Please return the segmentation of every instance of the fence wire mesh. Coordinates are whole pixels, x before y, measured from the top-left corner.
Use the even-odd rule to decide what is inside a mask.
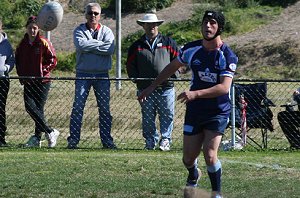
[[[264,135],[266,135],[267,148],[274,149],[283,149],[291,147],[291,140],[297,146],[299,146],[300,137],[299,130],[299,111],[297,106],[281,106],[292,102],[292,97],[293,91],[300,87],[300,81],[281,82],[279,81],[267,82],[267,98],[271,100],[275,105],[270,107],[273,115],[272,119],[273,131],[267,131],[268,134],[262,134],[261,128],[254,128],[247,131],[248,139],[247,147],[264,148],[263,141]],[[110,79],[111,83],[110,104],[111,113],[113,117],[111,133],[118,148],[123,149],[143,149],[145,144],[142,135],[141,110],[140,106],[137,100],[135,84],[129,79]],[[53,78],[45,107],[45,116],[48,124],[52,127],[60,131],[60,135],[58,139],[57,147],[65,148],[67,145],[67,137],[69,136],[70,116],[73,104],[75,85],[75,78]],[[10,77],[10,86],[7,100],[6,111],[7,120],[6,121],[7,128],[6,135],[6,141],[13,147],[17,147],[24,144],[34,132],[34,123],[24,108],[23,87],[19,82],[18,77]],[[96,100],[93,90],[91,90],[85,106],[81,133],[80,148],[100,148],[102,147],[99,135],[99,118]],[[185,105],[175,100],[175,106],[174,127],[172,135],[172,144],[171,149],[182,149],[182,128],[184,119]],[[176,95],[189,88],[189,80],[175,80],[175,85]],[[286,129],[292,133],[288,136],[282,131],[282,126],[290,126],[291,124],[295,127]],[[231,127],[228,128],[222,140],[231,139]],[[283,119],[279,124],[278,117],[279,112],[294,112],[282,115]],[[114,85],[117,81],[121,83],[121,89],[117,90]],[[43,134],[42,141],[42,146],[46,148],[47,144]],[[248,82],[238,81],[238,83],[243,83],[250,84],[254,82]],[[237,134],[239,134],[239,129],[237,125]],[[288,107],[290,111],[285,111]],[[290,109],[294,107],[294,111]],[[157,119],[157,127],[159,125]]]

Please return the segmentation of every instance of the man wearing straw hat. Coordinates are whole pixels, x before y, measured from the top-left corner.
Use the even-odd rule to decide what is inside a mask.
[[[158,28],[165,20],[159,20],[155,14],[149,13],[151,14],[145,14],[141,20],[137,20],[138,24],[143,27],[145,34],[131,45],[128,52],[127,62],[126,67],[129,78],[133,78],[133,82],[136,83],[138,94],[150,85],[153,79],[157,77],[167,64],[177,57],[178,53],[177,45],[175,41],[169,37],[162,35],[158,30]],[[171,81],[165,81],[157,87],[155,91],[148,97],[146,102],[140,103],[142,114],[142,124],[143,136],[145,140],[145,149],[150,150],[154,150],[157,144],[160,150],[165,151],[170,151],[171,137],[173,128],[174,106],[175,96],[174,83]],[[160,130],[161,138],[159,134],[155,124],[156,114],[159,114]],[[176,78],[177,74],[170,77],[172,78]],[[148,80],[138,79],[135,78],[145,78]]]

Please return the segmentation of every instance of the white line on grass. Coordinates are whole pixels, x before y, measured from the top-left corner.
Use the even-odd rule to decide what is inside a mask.
[[[222,162],[236,164],[243,164],[257,167],[258,168],[268,168],[276,170],[293,171],[300,171],[300,169],[292,168],[288,168],[282,167],[278,164],[273,164],[271,165],[267,164],[255,163],[249,162],[245,162],[234,160],[221,159]]]
[[[220,160],[224,163],[238,164],[242,164],[252,166],[259,168],[268,168],[276,170],[293,171],[300,172],[300,169],[296,168],[288,168],[282,167],[278,164],[267,164],[248,162],[235,160],[231,160],[223,158],[220,158]],[[171,159],[178,158],[181,163],[182,155],[175,154],[169,153],[168,155],[164,153],[161,154],[157,153],[134,153],[136,154],[128,153],[110,153],[106,155],[119,157],[124,156],[129,156],[136,157],[137,155],[142,156],[147,156],[153,158],[157,157],[161,157],[165,159],[168,158],[173,158]]]

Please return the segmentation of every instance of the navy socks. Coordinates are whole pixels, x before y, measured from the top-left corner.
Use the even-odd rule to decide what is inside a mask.
[[[221,162],[218,160],[216,164],[207,167],[207,171],[211,182],[212,191],[221,192],[221,177],[222,171]]]

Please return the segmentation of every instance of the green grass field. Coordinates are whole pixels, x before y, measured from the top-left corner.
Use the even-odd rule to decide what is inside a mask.
[[[0,167],[0,197],[110,197],[123,198],[165,197],[183,197],[183,193],[187,172],[183,166],[181,160],[182,155],[180,151],[167,152],[134,150],[119,150],[115,151],[105,150],[98,150],[34,149],[23,149],[1,148],[0,153],[1,162]],[[300,180],[300,153],[296,151],[242,152],[233,151],[220,153],[223,169],[223,189],[224,197],[237,198],[245,197],[266,198],[272,197],[281,198],[299,197],[300,188],[299,184]],[[199,164],[203,174],[200,184],[201,188],[209,191],[210,187],[209,181],[201,155]]]

